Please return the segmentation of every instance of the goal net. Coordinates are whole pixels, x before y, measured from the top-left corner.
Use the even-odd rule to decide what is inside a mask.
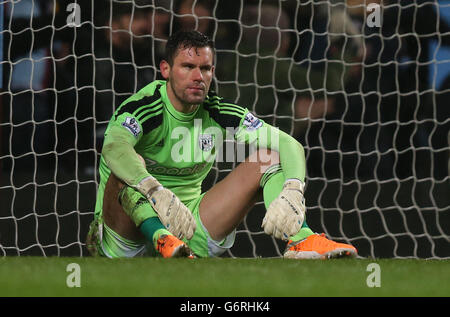
[[[325,234],[333,240],[354,244],[362,257],[429,258],[450,258],[449,132],[450,116],[450,1],[336,0],[332,1],[254,0],[135,0],[78,0],[2,0],[0,31],[2,81],[0,115],[0,255],[87,256],[85,239],[93,214],[99,177],[97,170],[105,128],[112,113],[123,100],[154,79],[160,79],[159,64],[168,35],[181,28],[195,28],[210,36],[216,44],[216,70],[212,88],[225,98],[250,109],[259,117],[293,136],[304,145],[307,161],[306,194],[307,222],[313,231]],[[265,210],[261,200],[238,227],[235,245],[225,256],[236,257],[276,257],[282,255],[285,244],[263,233],[261,225]],[[204,185],[204,191],[225,177],[239,162],[216,162]]]

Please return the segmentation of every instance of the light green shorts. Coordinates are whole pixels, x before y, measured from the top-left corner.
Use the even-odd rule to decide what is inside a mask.
[[[113,258],[133,257],[146,255],[151,256],[158,256],[151,242],[139,241],[133,241],[124,238],[115,232],[105,224],[101,216],[91,222],[86,244],[89,251],[92,255],[98,255]],[[185,205],[192,211],[197,224],[197,228],[191,240],[184,240],[197,257],[216,257],[221,255],[234,245],[236,230],[231,233],[223,240],[219,242],[212,239],[201,221],[199,213],[199,206],[204,194],[192,200]]]

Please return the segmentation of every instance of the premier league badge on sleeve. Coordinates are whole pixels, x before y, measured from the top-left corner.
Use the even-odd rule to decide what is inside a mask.
[[[141,130],[139,124],[136,120],[136,119],[130,117],[126,117],[125,122],[122,123],[122,126],[126,128],[136,137],[137,137]]]
[[[243,124],[249,132],[257,129],[261,127],[263,124],[261,120],[260,120],[251,113],[249,111],[245,117],[243,123]]]
[[[202,151],[210,151],[213,147],[213,136],[210,134],[200,134],[199,137],[199,146]]]

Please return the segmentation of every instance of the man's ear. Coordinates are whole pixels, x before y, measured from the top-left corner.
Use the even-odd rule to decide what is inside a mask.
[[[162,60],[160,63],[160,69],[162,76],[164,79],[168,79],[169,77],[170,70],[170,66],[168,62],[166,60]]]

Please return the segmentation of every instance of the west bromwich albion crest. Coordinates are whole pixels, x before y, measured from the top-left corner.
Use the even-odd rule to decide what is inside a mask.
[[[203,151],[210,151],[213,147],[213,136],[210,134],[200,134],[199,137],[199,148]]]

